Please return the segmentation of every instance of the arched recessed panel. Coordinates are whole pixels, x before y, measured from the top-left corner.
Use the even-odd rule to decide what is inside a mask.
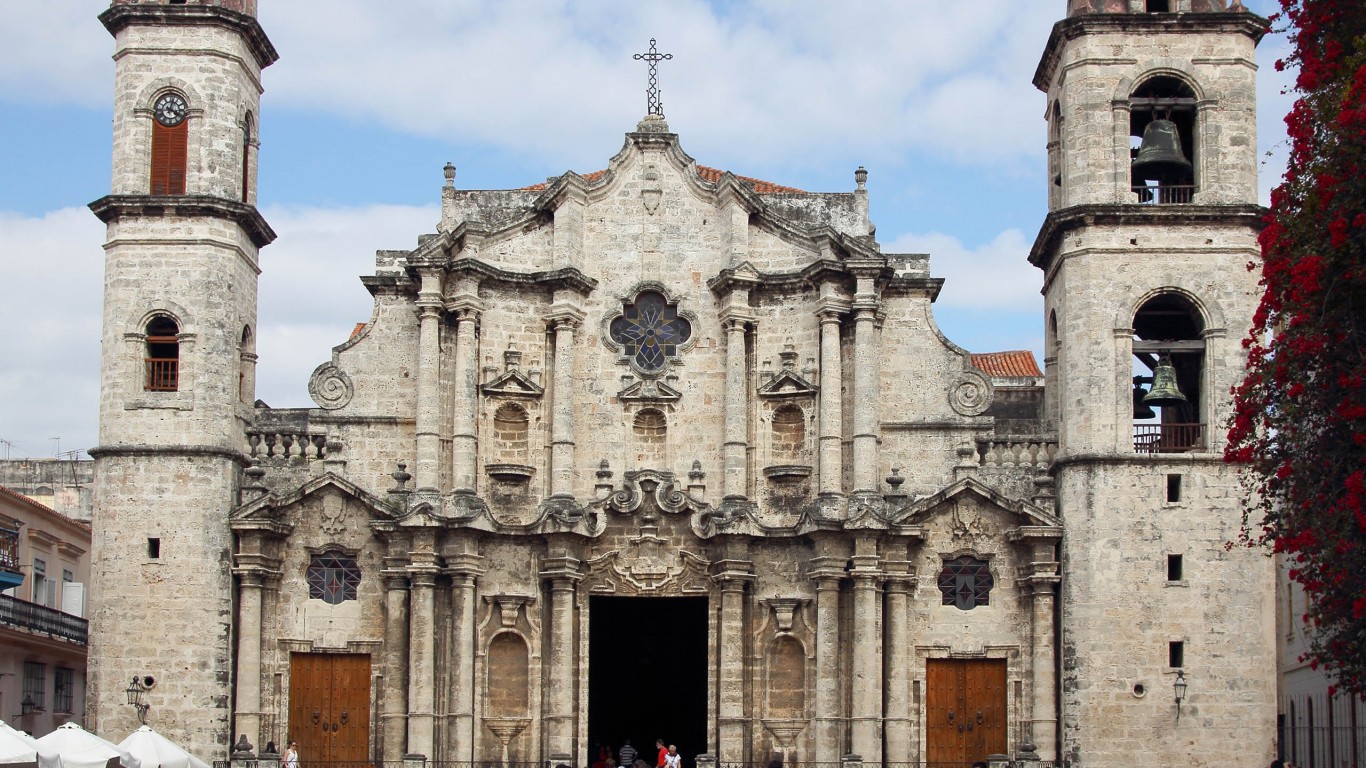
[[[526,717],[529,713],[530,690],[529,653],[525,640],[509,631],[498,635],[490,642],[487,655],[488,661],[488,708],[490,716],[503,718]]]
[[[788,404],[777,408],[773,413],[771,423],[773,457],[776,463],[787,463],[796,464],[803,463],[806,444],[805,416],[801,408],[795,405]]]
[[[789,636],[783,636],[776,640],[770,650],[768,664],[768,684],[767,688],[768,704],[768,717],[779,719],[801,719],[805,717],[806,667],[805,653],[799,641]]]
[[[529,417],[525,409],[514,403],[503,403],[494,413],[494,447],[498,463],[526,464],[529,442]]]

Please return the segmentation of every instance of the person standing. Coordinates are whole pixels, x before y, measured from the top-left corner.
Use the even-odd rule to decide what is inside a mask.
[[[618,765],[623,767],[632,765],[636,758],[637,752],[631,745],[630,739],[626,739],[619,751],[619,756]]]
[[[297,742],[292,740],[288,742],[285,752],[281,757],[282,768],[299,768],[299,759],[298,746]]]
[[[657,757],[656,768],[665,768],[667,760],[668,751],[662,739],[657,739],[655,745],[657,752]]]
[[[665,759],[665,768],[681,768],[681,756],[678,754],[676,745],[669,745]]]

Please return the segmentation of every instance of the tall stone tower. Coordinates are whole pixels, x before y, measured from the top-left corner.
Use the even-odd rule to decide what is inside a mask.
[[[138,716],[205,759],[226,757],[230,720],[232,628],[229,511],[243,464],[243,425],[253,402],[258,251],[275,236],[256,209],[256,130],[262,70],[278,57],[255,17],[255,0],[116,0],[99,18],[114,37],[116,69],[111,193],[90,206],[107,225],[99,445],[96,449],[91,635],[87,725],[115,740],[138,726]],[[125,692],[135,678],[148,689],[134,708]]]
[[[1246,364],[1241,345],[1257,303],[1257,276],[1246,265],[1259,259],[1254,48],[1266,30],[1266,21],[1225,0],[1071,0],[1066,18],[1055,25],[1033,81],[1047,96],[1050,210],[1029,257],[1044,273],[1048,414],[1058,422],[1060,448],[1053,468],[1063,526],[1060,756],[1077,766],[1133,763],[1179,764],[1201,755],[1237,756],[1240,765],[1265,765],[1271,757],[1275,729],[1273,568],[1261,553],[1224,545],[1236,540],[1241,521],[1236,470],[1221,461],[1230,390]]]

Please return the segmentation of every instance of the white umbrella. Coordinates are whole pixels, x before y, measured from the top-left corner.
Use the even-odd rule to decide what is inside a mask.
[[[210,768],[210,766],[181,747],[160,734],[148,726],[144,725],[117,745],[139,760],[142,768]]]
[[[40,748],[35,740],[25,732],[15,729],[4,722],[0,720],[0,763],[7,766],[28,765],[36,765],[40,768],[61,768],[61,760],[54,751]]]
[[[139,761],[123,749],[85,730],[73,723],[66,723],[50,733],[38,739],[36,743],[41,751],[54,752],[60,756],[62,768],[117,768],[121,765],[125,768],[141,768]]]

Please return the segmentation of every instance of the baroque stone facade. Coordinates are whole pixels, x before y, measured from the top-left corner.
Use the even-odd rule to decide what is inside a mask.
[[[1256,257],[1254,49],[1265,22],[1218,2],[1153,10],[1072,2],[1047,43],[1034,83],[1048,95],[1050,213],[1028,258],[1043,271],[1048,346],[1043,373],[1028,353],[969,354],[937,330],[928,255],[883,253],[872,232],[863,168],[851,192],[811,193],[699,165],[656,113],[644,118],[602,170],[503,191],[461,191],[447,165],[439,226],[409,251],[381,251],[367,277],[375,312],[307,382],[317,409],[273,409],[253,401],[257,253],[274,235],[254,208],[255,132],[261,70],[276,58],[248,3],[117,2],[101,16],[117,43],[114,193],[91,205],[108,226],[101,438],[97,457],[90,724],[106,732],[132,728],[121,690],[132,675],[156,675],[149,718],[206,756],[223,756],[230,742],[300,741],[311,760],[590,761],[599,744],[674,740],[688,760],[834,762],[854,753],[866,764],[971,762],[1001,752],[1083,764],[1264,764],[1271,754],[1275,709],[1272,564],[1258,554],[1224,548],[1240,524],[1234,474],[1219,461],[1224,394],[1238,375],[1257,282],[1242,265]],[[1151,128],[1176,136],[1186,165],[1130,152]]]

